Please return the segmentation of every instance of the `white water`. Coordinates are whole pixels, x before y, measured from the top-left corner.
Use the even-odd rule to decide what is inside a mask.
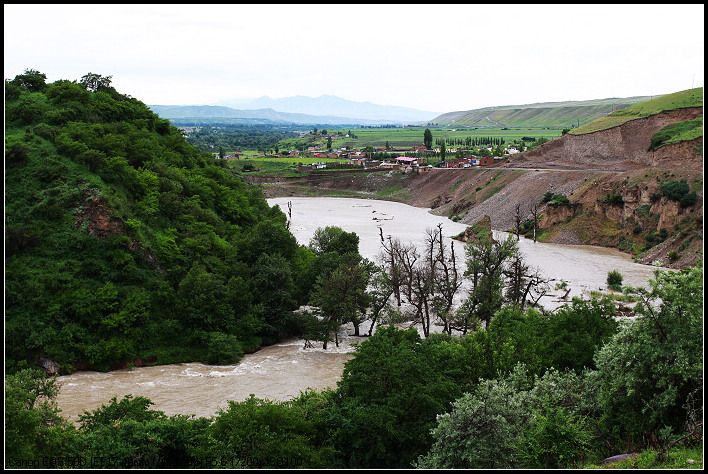
[[[338,349],[332,343],[329,350],[303,348],[303,341],[296,340],[284,342],[245,356],[238,365],[210,366],[198,363],[176,364],[116,371],[107,373],[81,372],[58,378],[62,387],[57,401],[65,416],[74,419],[85,410],[95,409],[115,396],[119,398],[127,394],[147,396],[155,403],[154,407],[169,414],[193,414],[208,417],[227,405],[227,400],[244,400],[250,395],[277,400],[288,400],[307,388],[321,389],[335,386],[341,376],[344,364],[350,358],[356,338],[346,337],[353,332],[351,327],[343,327],[340,333],[343,340]],[[276,198],[268,201],[287,209],[286,202],[291,201],[293,212],[291,230],[300,243],[307,244],[317,228],[332,225],[357,233],[360,238],[360,251],[366,258],[375,259],[380,250],[379,227],[387,234],[423,246],[426,229],[442,223],[445,236],[449,237],[465,230],[466,226],[432,214],[428,210],[393,202],[342,198]],[[615,250],[597,247],[536,243],[522,238],[520,247],[528,262],[549,277],[568,281],[572,296],[594,289],[605,288],[607,272],[615,268],[624,275],[625,283],[637,286],[646,284],[656,268],[633,263],[629,257]],[[560,304],[552,295],[542,300],[543,306],[552,307]],[[455,241],[460,256],[464,255],[463,243]],[[366,332],[368,325],[362,325],[362,332]]]

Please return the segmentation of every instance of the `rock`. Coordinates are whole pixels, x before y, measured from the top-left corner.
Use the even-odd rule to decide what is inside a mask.
[[[472,241],[478,242],[484,239],[493,239],[492,235],[491,219],[489,215],[484,215],[483,217],[471,226],[467,227],[467,229],[453,238],[464,242]]]
[[[54,361],[46,358],[40,358],[39,365],[44,369],[47,374],[51,376],[59,374],[60,370],[60,365]]]
[[[687,459],[686,463],[691,465],[696,463],[696,461],[692,459]]]
[[[603,464],[603,465],[621,461],[632,458],[637,456],[637,453],[623,453],[625,454],[621,454],[609,457],[603,460],[601,464]]]

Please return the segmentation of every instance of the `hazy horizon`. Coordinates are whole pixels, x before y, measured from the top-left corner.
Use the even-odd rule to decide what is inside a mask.
[[[174,105],[222,105],[227,101],[329,95],[355,101],[441,113],[495,106],[660,95],[703,85],[703,5],[588,6],[364,5],[203,6],[117,5],[106,6],[4,5],[5,78],[10,78],[30,67],[47,74],[49,80],[78,79],[87,72],[113,76],[114,87],[149,104]]]

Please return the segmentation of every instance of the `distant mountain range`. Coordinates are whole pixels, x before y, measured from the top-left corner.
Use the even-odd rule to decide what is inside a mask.
[[[221,106],[214,106],[202,105],[198,106],[182,105],[148,105],[151,109],[161,117],[172,121],[176,124],[206,124],[210,123],[249,124],[293,124],[316,125],[365,125],[399,123],[394,120],[373,120],[345,117],[314,115],[299,113],[280,112],[269,108],[244,110]]]
[[[647,95],[625,98],[612,98],[580,101],[550,102],[519,105],[497,106],[465,111],[460,111],[445,113],[431,120],[432,123],[448,126],[489,127],[532,127],[563,128],[575,126],[590,122],[597,118],[625,108],[635,103],[650,99]]]
[[[281,112],[306,114],[318,116],[330,116],[390,123],[425,122],[436,116],[437,112],[424,111],[406,107],[380,105],[369,102],[357,102],[330,95],[323,95],[318,97],[296,96],[281,98],[271,98],[266,96],[255,99],[241,100],[226,100],[218,104],[243,109],[261,109],[268,108]]]

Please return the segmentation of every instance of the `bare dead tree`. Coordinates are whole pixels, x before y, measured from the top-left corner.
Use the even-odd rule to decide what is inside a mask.
[[[288,212],[288,217],[286,225],[286,229],[290,231],[290,227],[292,219],[292,202],[290,201],[287,202]]]
[[[529,279],[524,296],[524,302],[528,301],[529,305],[535,307],[539,307],[539,300],[547,294],[550,289],[549,280],[542,275],[538,268]],[[524,307],[522,304],[522,310]]]
[[[533,223],[533,238],[534,244],[537,240],[537,233],[540,207],[538,203],[536,203],[531,207],[531,211]]]
[[[398,307],[401,307],[400,276],[400,266],[395,256],[401,252],[397,249],[401,246],[399,239],[393,240],[389,234],[387,239],[384,238],[382,227],[379,227],[382,250],[381,260],[383,265],[388,271],[390,281]]]
[[[458,271],[456,257],[454,247],[454,242],[450,241],[450,250],[448,255],[443,240],[442,224],[438,224],[436,237],[437,243],[437,253],[433,270],[433,285],[435,308],[437,316],[443,321],[443,332],[451,334],[452,330],[450,323],[454,299],[462,284],[462,280]]]

